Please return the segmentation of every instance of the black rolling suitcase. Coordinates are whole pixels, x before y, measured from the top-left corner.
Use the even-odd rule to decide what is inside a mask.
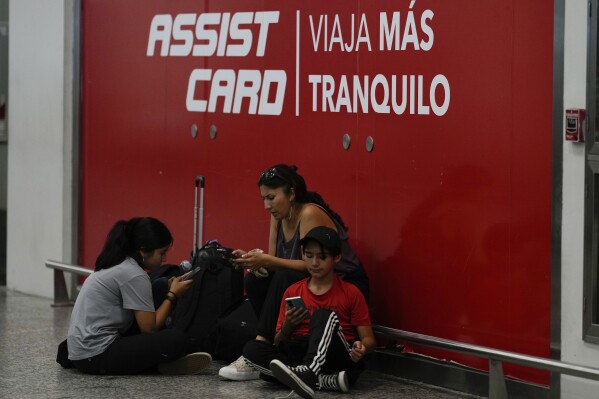
[[[203,237],[203,197],[205,181],[204,177],[198,176],[195,182],[194,221],[194,242],[190,261],[193,269],[199,268],[199,272],[194,275],[192,285],[185,295],[178,299],[177,305],[167,320],[168,327],[182,330],[195,341],[197,350],[213,353],[214,349],[209,336],[221,314],[235,304],[240,302],[244,296],[243,277],[243,269],[236,270],[230,262],[232,250],[222,246],[216,241],[209,241],[200,247]],[[198,215],[198,186],[200,186],[200,206]]]

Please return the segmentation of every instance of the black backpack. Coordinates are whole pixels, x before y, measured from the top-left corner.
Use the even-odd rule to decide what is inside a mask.
[[[179,299],[175,308],[167,319],[166,324],[168,328],[178,329],[186,333],[195,343],[195,350],[208,352],[214,355],[214,345],[210,336],[216,327],[218,319],[231,310],[235,304],[241,304],[244,297],[243,274],[243,269],[236,270],[231,263],[232,250],[221,246],[217,241],[210,241],[195,253],[191,260],[193,268],[199,267],[200,271],[194,276],[192,284],[188,291]]]

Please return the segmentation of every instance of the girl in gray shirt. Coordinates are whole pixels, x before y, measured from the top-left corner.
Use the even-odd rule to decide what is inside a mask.
[[[76,368],[85,373],[96,374],[135,374],[155,369],[165,374],[196,374],[208,367],[211,361],[210,355],[202,352],[188,354],[191,343],[183,333],[177,330],[163,329],[166,318],[174,307],[177,301],[189,288],[192,280],[182,281],[184,276],[160,281],[163,285],[162,294],[155,298],[151,281],[144,269],[156,269],[166,260],[166,253],[172,244],[172,237],[167,227],[157,219],[145,217],[118,221],[110,231],[102,251],[96,261],[95,270],[84,283],[73,308],[67,339],[68,357]]]

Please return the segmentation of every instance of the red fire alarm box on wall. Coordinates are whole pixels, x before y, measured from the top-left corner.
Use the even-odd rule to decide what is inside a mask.
[[[565,140],[568,141],[584,142],[584,134],[583,129],[585,117],[586,113],[584,109],[566,109],[566,123]]]

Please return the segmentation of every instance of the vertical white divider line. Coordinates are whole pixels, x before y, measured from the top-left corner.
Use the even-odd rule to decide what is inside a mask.
[[[296,80],[296,116],[299,116],[299,109],[300,105],[299,98],[300,93],[299,84],[299,79],[300,57],[300,12],[298,9],[296,12]]]

